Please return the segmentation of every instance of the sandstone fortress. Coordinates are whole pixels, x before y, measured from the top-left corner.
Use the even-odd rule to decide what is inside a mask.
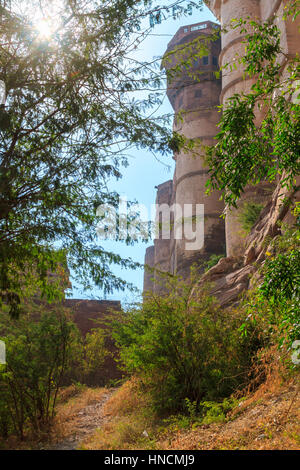
[[[226,256],[219,264],[219,273],[233,272],[238,266],[242,271],[243,289],[252,269],[251,263],[257,259],[262,260],[263,255],[259,247],[266,236],[275,235],[277,219],[284,220],[290,217],[288,213],[280,210],[279,186],[264,183],[246,188],[239,202],[237,209],[226,211],[225,223],[220,216],[224,209],[219,192],[214,192],[208,196],[205,193],[208,174],[201,151],[197,156],[181,152],[173,154],[176,164],[173,179],[157,186],[156,204],[180,204],[204,204],[204,244],[201,250],[186,250],[184,238],[180,240],[174,239],[174,228],[176,221],[173,217],[170,239],[163,239],[160,233],[152,246],[146,249],[145,264],[157,270],[186,277],[192,264],[206,260],[213,254]],[[243,40],[245,35],[240,33],[239,29],[227,28],[227,32],[221,31],[220,38],[208,46],[208,53],[194,62],[192,72],[202,72],[197,78],[185,73],[168,83],[167,95],[174,110],[174,130],[190,138],[200,138],[204,145],[213,145],[218,130],[217,125],[220,119],[217,105],[226,105],[226,101],[236,93],[249,92],[255,79],[250,79],[243,76],[242,66],[238,64],[232,71],[224,70],[219,80],[214,72],[226,64],[234,61],[237,54],[243,55],[244,47]],[[251,19],[264,22],[276,15],[276,23],[281,32],[281,43],[285,54],[282,58],[282,74],[284,75],[289,60],[299,53],[299,15],[296,21],[282,19],[286,0],[207,0],[205,2],[220,22],[222,28],[229,24],[233,18]],[[187,45],[197,37],[204,38],[220,27],[211,21],[207,21],[181,27],[168,44],[166,54],[181,46]],[[251,235],[246,238],[240,223],[239,212],[245,201],[263,204],[265,208]],[[144,292],[149,291],[159,292],[161,288],[159,283],[150,280],[157,276],[145,269],[144,278]],[[238,257],[245,257],[244,268],[235,264]],[[262,115],[257,111],[257,124],[261,123]],[[170,64],[163,64],[167,68],[174,65],[174,58]],[[292,194],[293,198],[299,200],[299,194]],[[160,220],[159,212],[156,220]],[[177,118],[180,111],[180,119]]]

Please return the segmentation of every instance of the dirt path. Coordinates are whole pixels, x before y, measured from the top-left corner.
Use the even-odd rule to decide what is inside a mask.
[[[108,418],[103,411],[104,406],[115,390],[116,389],[111,389],[103,394],[99,402],[86,406],[78,411],[72,430],[72,435],[65,439],[56,443],[50,444],[46,446],[43,446],[41,450],[74,450],[78,449],[87,436],[91,434],[105,422]]]

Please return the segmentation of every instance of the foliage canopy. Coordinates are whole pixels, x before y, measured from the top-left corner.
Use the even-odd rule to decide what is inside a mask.
[[[117,263],[126,268],[136,268],[138,264],[105,250],[98,242],[96,234],[97,217],[96,210],[100,204],[118,205],[118,194],[107,189],[108,179],[121,177],[123,165],[127,165],[127,153],[130,147],[145,148],[164,155],[169,153],[176,139],[167,125],[169,119],[154,117],[152,108],[159,105],[161,89],[164,83],[156,61],[149,65],[135,58],[134,51],[152,29],[148,22],[151,15],[179,16],[190,13],[192,7],[200,7],[202,2],[174,1],[162,6],[148,0],[135,1],[131,0],[98,1],[90,0],[23,1],[11,0],[0,5],[1,34],[0,79],[6,89],[6,101],[0,108],[0,297],[10,304],[12,314],[17,314],[23,287],[33,271],[37,276],[38,287],[46,299],[53,297],[53,291],[47,282],[47,273],[60,264],[63,256],[67,257],[68,266],[87,288],[92,282],[109,293],[112,289],[124,289],[127,283],[113,274],[110,264]],[[60,252],[54,251],[59,246]]]

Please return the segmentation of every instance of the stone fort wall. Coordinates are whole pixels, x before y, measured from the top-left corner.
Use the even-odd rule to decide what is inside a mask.
[[[282,58],[282,73],[284,74],[289,61],[299,50],[299,21],[282,20],[286,0],[205,0],[208,6],[221,23],[222,30],[220,38],[209,46],[208,55],[199,59],[192,67],[201,72],[200,79],[193,80],[190,76],[184,73],[168,84],[167,95],[174,110],[174,130],[190,138],[201,138],[204,145],[213,145],[217,131],[217,125],[220,119],[217,106],[226,103],[227,99],[236,93],[249,92],[255,79],[244,79],[242,65],[237,64],[237,68],[222,73],[222,78],[216,79],[214,71],[235,59],[236,54],[243,54],[244,47],[242,43],[244,36],[238,29],[223,31],[223,27],[230,24],[232,18],[250,18],[264,22],[276,14],[276,21],[281,31],[281,41],[285,54]],[[205,195],[207,174],[201,150],[196,156],[183,153],[174,154],[176,165],[173,179],[157,186],[156,204],[204,204],[204,245],[201,250],[189,251],[185,249],[185,239],[179,240],[174,239],[174,229],[169,240],[163,240],[160,233],[153,246],[146,249],[145,264],[152,268],[186,277],[192,264],[208,259],[212,254],[224,254],[228,257],[242,255],[245,247],[243,233],[238,216],[239,209],[246,200],[265,204],[269,201],[274,189],[272,185],[263,182],[254,187],[247,187],[236,209],[226,212],[225,222],[219,217],[225,208],[219,199],[220,195],[217,191],[209,196]],[[189,43],[199,36],[204,37],[220,26],[211,22],[207,21],[181,27],[168,44],[166,54]],[[155,280],[156,275],[145,270],[144,281],[144,291],[160,292],[161,286]],[[177,62],[175,53],[169,68]],[[257,111],[257,125],[263,117]],[[177,120],[177,113],[182,110],[181,119]],[[176,228],[176,219],[171,226]]]

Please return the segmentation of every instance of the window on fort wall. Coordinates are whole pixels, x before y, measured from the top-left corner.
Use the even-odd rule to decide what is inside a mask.
[[[198,98],[202,96],[202,90],[197,90],[196,89],[195,94],[194,96]]]
[[[207,24],[201,24],[203,25],[198,25],[191,27],[191,31],[202,30],[200,29],[205,29],[207,28]]]
[[[208,65],[209,61],[209,57],[208,56],[204,56],[203,59],[203,65]]]
[[[218,66],[218,58],[215,56],[213,56],[212,61],[213,65]]]

